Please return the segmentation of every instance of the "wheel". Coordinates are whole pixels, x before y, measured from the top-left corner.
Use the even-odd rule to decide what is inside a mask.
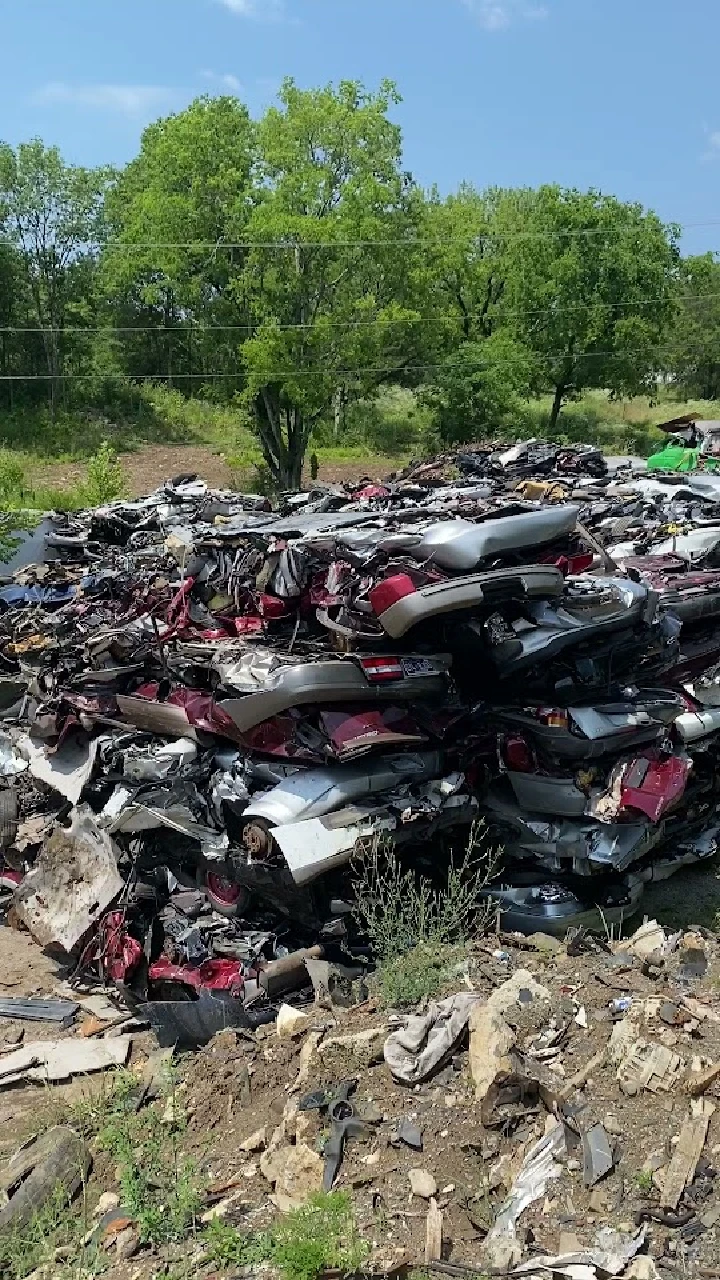
[[[17,819],[18,810],[17,795],[16,791],[11,788],[0,790],[0,847],[6,848],[12,845],[16,837],[18,824]]]
[[[219,870],[212,865],[204,864],[199,867],[197,878],[198,887],[203,889],[210,904],[215,911],[228,918],[241,917],[247,910],[250,899],[249,890],[224,874],[226,869],[222,863]]]

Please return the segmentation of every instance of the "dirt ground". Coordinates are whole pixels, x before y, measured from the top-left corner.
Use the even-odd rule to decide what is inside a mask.
[[[166,445],[162,446],[145,446],[136,451],[119,454],[120,460],[127,479],[129,497],[142,496],[154,490],[162,481],[183,473],[197,473],[213,487],[226,488],[232,487],[233,479],[232,471],[223,455],[205,446]],[[369,454],[366,459],[343,462],[320,463],[319,478],[323,483],[339,483],[360,479],[367,475],[374,479],[381,479],[398,466],[397,459]],[[32,479],[35,484],[61,489],[75,485],[85,478],[85,465],[80,463],[54,463],[40,466],[33,470]]]
[[[330,1130],[322,1112],[297,1109],[306,1094],[354,1079],[353,1104],[366,1123],[366,1133],[348,1140],[335,1186],[350,1191],[359,1228],[371,1245],[375,1271],[423,1260],[428,1202],[410,1194],[410,1170],[422,1169],[434,1180],[436,1201],[443,1214],[444,1256],[456,1263],[479,1266],[483,1239],[526,1156],[548,1125],[548,1106],[528,1094],[483,1114],[472,1077],[466,1037],[460,1040],[442,1071],[412,1088],[396,1083],[382,1057],[391,1018],[372,998],[354,1009],[339,1011],[313,1004],[295,1038],[280,1039],[273,1025],[252,1033],[225,1031],[199,1052],[180,1055],[178,1097],[188,1122],[181,1146],[232,1223],[246,1230],[265,1229],[277,1215],[267,1171],[284,1167],[300,1143],[318,1152]],[[720,1061],[720,938],[706,931],[700,938],[686,937],[666,956],[643,961],[596,946],[578,955],[551,941],[490,938],[479,943],[449,991],[476,991],[482,1000],[520,967],[546,988],[550,999],[535,997],[507,1017],[526,1065],[536,1036],[555,1026],[557,1039],[538,1067],[558,1090],[605,1048],[620,1014],[612,1001],[629,997],[634,1034],[677,1055],[683,1065],[674,1083],[632,1096],[620,1088],[614,1064],[597,1061],[584,1087],[572,1090],[568,1116],[571,1147],[542,1197],[523,1213],[517,1233],[526,1253],[557,1252],[568,1233],[586,1247],[605,1224],[629,1233],[646,1223],[649,1249],[665,1278],[699,1275],[717,1259],[720,1239],[720,1085],[709,1084],[704,1105],[714,1108],[698,1171],[674,1219],[662,1214],[659,1186],[692,1111],[686,1083],[699,1068]],[[63,1106],[103,1084],[97,1076],[60,1086],[13,1086],[0,1096],[0,1159],[6,1158],[30,1132],[61,1116]],[[58,990],[59,973],[26,935],[0,926],[0,994],[51,994]],[[613,1169],[593,1189],[584,1184],[582,1144],[571,1134],[602,1123],[613,1150]],[[10,1048],[3,1040],[24,1028],[26,1039],[59,1034],[52,1025],[0,1021],[0,1054]],[[116,1189],[112,1167],[100,1160],[88,1184],[90,1204],[104,1191]],[[708,959],[703,977],[689,977],[681,971],[682,945],[699,947]],[[422,1136],[421,1152],[395,1141],[401,1119],[417,1124]],[[130,1065],[140,1069],[154,1046],[149,1032],[136,1032]],[[133,1276],[157,1274],[158,1255],[142,1249],[131,1264]],[[326,1042],[337,1034],[361,1039],[334,1047]],[[131,1273],[117,1265],[111,1274],[118,1279]],[[242,1149],[260,1131],[254,1150]],[[73,1038],[76,1027],[59,1033]]]

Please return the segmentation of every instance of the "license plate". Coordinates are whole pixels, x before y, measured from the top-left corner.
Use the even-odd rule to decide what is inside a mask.
[[[403,672],[406,677],[424,676],[437,674],[437,666],[431,660],[420,658],[415,659],[403,659],[402,664]]]

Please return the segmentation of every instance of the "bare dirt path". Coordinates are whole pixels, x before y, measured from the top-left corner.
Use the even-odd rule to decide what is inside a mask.
[[[154,445],[118,455],[127,479],[129,496],[141,496],[154,490],[162,481],[182,473],[197,473],[213,487],[226,488],[233,486],[233,472],[223,455],[206,446],[170,445],[161,446]],[[400,465],[397,458],[368,454],[365,458],[344,462],[320,462],[319,479],[325,483],[339,483],[358,480],[367,475],[374,479],[382,478]],[[85,478],[86,469],[83,463],[53,463],[39,466],[33,470],[32,479],[35,484],[61,489],[72,487]]]

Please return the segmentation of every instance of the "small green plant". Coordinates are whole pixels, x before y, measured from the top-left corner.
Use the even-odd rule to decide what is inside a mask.
[[[450,977],[454,966],[462,959],[463,949],[429,945],[421,943],[402,955],[394,958],[381,965],[379,974],[381,995],[385,1006],[393,1008],[412,1006],[436,996]]]
[[[209,1223],[203,1238],[209,1255],[213,1263],[219,1270],[257,1265],[270,1259],[272,1251],[272,1241],[269,1233],[254,1233],[244,1234],[234,1227],[217,1218]]]
[[[194,1228],[202,1200],[196,1168],[181,1152],[180,1142],[185,1126],[185,1118],[179,1105],[174,1082],[170,1079],[165,1111],[152,1107],[136,1113],[132,1106],[120,1104],[110,1110],[98,1137],[99,1146],[112,1155],[118,1166],[122,1201],[130,1214],[137,1222],[141,1239],[147,1243],[160,1244],[181,1239]]]
[[[344,1192],[322,1193],[311,1198],[307,1205],[288,1214],[273,1231],[271,1241],[271,1261],[278,1268],[285,1280],[314,1280],[324,1271],[335,1270],[346,1276],[358,1271],[368,1255],[369,1247],[359,1234],[355,1221],[349,1194]]]
[[[639,1190],[646,1194],[650,1193],[653,1189],[653,1173],[650,1169],[643,1168],[636,1173],[636,1182]]]
[[[450,862],[445,882],[437,886],[411,868],[403,869],[394,847],[380,842],[374,842],[356,868],[355,917],[370,943],[378,964],[381,991],[386,1004],[409,1005],[437,994],[471,940],[486,931],[495,913],[494,904],[485,898],[484,889],[497,870],[500,852],[488,848],[483,827],[479,825],[472,828],[463,856],[459,862]]]
[[[102,505],[112,501],[121,495],[125,487],[125,480],[122,468],[113,447],[105,440],[94,455],[89,459],[87,467],[87,479],[84,487],[88,506]]]
[[[324,1272],[332,1270],[346,1276],[358,1271],[367,1257],[370,1248],[358,1232],[349,1195],[344,1192],[318,1193],[304,1206],[288,1214],[268,1233],[243,1234],[235,1228],[218,1220],[211,1222],[204,1235],[204,1240],[214,1265],[221,1269],[251,1266],[264,1262],[272,1264],[285,1280],[315,1280]]]

